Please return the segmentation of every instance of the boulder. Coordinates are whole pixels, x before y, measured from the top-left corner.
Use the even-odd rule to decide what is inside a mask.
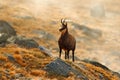
[[[103,65],[96,61],[93,61],[85,59],[86,60],[81,60],[84,62],[89,63],[98,67],[100,67],[106,70],[110,70],[109,71],[111,70],[108,68],[104,65]]]
[[[0,21],[0,46],[3,47],[4,47],[7,42],[7,39],[11,37],[16,35],[16,31],[14,29],[8,22],[1,20]]]
[[[48,75],[53,75],[51,76],[55,75],[54,76],[56,75],[68,77],[72,75],[71,74],[72,72],[75,76],[74,77],[75,80],[120,80],[120,74],[111,70],[105,66],[98,62],[89,60],[81,60],[78,62],[74,62],[74,63],[66,61],[68,62],[66,62],[58,58],[56,59],[45,66],[45,70],[47,71]]]
[[[72,73],[78,76],[77,77],[79,76],[80,79],[89,80],[84,76],[83,75],[83,74],[75,69],[69,64],[58,58],[57,59],[53,61],[45,66],[45,70],[51,75],[58,75],[62,76],[67,77],[71,74],[69,73]]]
[[[31,39],[21,36],[17,36],[15,42],[14,43],[21,47],[26,48],[38,48],[39,45],[35,40]]]
[[[43,30],[33,30],[33,34],[34,33],[38,35],[38,38],[46,40],[50,40],[48,41],[52,40],[56,40],[56,37],[54,35]]]
[[[16,34],[16,32],[12,26],[7,22],[2,20],[0,20],[0,34],[3,33],[7,34],[8,36],[9,37],[17,35]]]

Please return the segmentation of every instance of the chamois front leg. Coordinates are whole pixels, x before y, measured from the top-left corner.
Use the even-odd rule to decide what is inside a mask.
[[[61,58],[61,54],[62,50],[61,47],[59,53],[59,58]]]
[[[74,50],[72,50],[72,60],[74,63]]]

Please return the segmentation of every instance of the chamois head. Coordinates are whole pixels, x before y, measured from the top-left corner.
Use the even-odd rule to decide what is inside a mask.
[[[61,23],[62,25],[60,29],[58,30],[61,32],[65,32],[67,29],[67,22],[65,22],[65,19],[61,19]]]

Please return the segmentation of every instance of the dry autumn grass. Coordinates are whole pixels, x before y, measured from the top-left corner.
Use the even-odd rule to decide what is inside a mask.
[[[0,48],[0,52],[1,56],[0,57],[0,61],[4,62],[3,63],[2,65],[1,63],[0,69],[1,67],[1,72],[5,74],[2,75],[6,74],[3,72],[6,70],[10,71],[8,73],[10,76],[11,77],[15,75],[17,73],[21,73],[27,77],[33,76],[44,77],[46,72],[43,70],[44,66],[49,63],[52,59],[47,56],[45,56],[43,52],[42,54],[39,50],[35,49],[27,50],[28,49],[19,48],[15,46],[8,46],[5,48]],[[7,56],[4,55],[8,53],[11,54],[15,60],[15,62],[11,62],[7,57]],[[3,78],[5,78],[5,76],[4,76],[2,76],[2,80],[8,80]],[[37,52],[37,57],[36,55]]]
[[[35,80],[38,80],[39,78],[43,79],[58,80],[75,80],[76,78],[76,76],[72,73],[70,73],[69,77],[65,77],[56,75],[48,75],[44,69],[44,68],[46,65],[47,64],[54,60],[54,58],[49,58],[51,57],[47,56],[43,53],[42,53],[37,49],[32,49],[26,50],[28,49],[19,48],[13,45],[9,45],[4,48],[0,48],[0,52],[1,56],[0,57],[0,61],[4,62],[0,65],[0,71],[2,75],[1,79],[4,80],[9,80],[10,78],[14,78],[15,75],[19,73],[20,73],[26,77],[31,77]],[[68,60],[68,63],[72,65],[75,68],[86,76],[90,79],[93,79],[94,76],[94,79],[99,79],[99,74],[97,73],[100,73],[106,77],[107,79],[112,80],[119,80],[119,78],[115,75],[114,75],[109,71],[105,70],[100,67],[95,66],[91,64],[83,62],[75,62],[73,65],[70,60],[69,62]],[[11,62],[8,57],[4,55],[7,53],[8,53],[12,55],[15,60],[15,62]],[[79,69],[78,64],[80,64],[84,65],[86,69],[82,68],[80,68]],[[6,74],[6,73],[10,76],[5,76]],[[37,52],[37,56],[36,54]]]

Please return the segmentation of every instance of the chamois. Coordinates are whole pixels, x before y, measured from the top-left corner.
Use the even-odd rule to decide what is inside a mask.
[[[69,59],[69,51],[72,50],[72,60],[74,63],[74,53],[76,45],[76,41],[74,37],[70,34],[69,34],[67,26],[67,21],[66,23],[65,19],[61,19],[61,22],[62,26],[59,30],[61,33],[61,35],[58,41],[59,49],[60,49],[59,54],[59,58],[61,58],[61,56],[62,48],[65,52],[65,59]]]

